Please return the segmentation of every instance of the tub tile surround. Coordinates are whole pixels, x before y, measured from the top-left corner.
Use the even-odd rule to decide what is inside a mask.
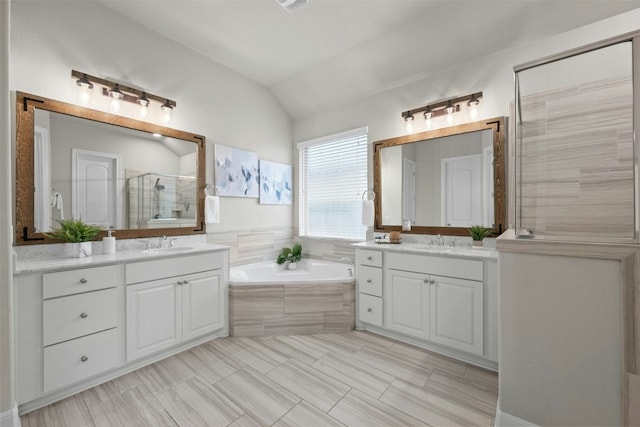
[[[493,425],[497,395],[497,375],[394,340],[359,331],[345,333],[297,336],[218,338],[149,366],[25,415],[21,419],[23,427],[74,426],[164,425],[168,426],[207,425],[249,426],[272,425],[281,427],[307,425],[342,426]],[[204,364],[218,371],[218,376],[203,376]]]
[[[355,326],[355,282],[351,281],[342,283],[315,285],[303,284],[255,285],[230,285],[229,292],[230,336],[259,336],[313,334],[351,331]]]

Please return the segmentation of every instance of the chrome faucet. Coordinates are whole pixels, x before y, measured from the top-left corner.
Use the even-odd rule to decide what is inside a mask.
[[[167,240],[167,236],[166,235],[162,235],[164,236],[158,238],[157,244],[157,248],[162,248],[163,246],[163,241]]]
[[[341,258],[340,257],[339,261],[348,261],[350,264],[351,265],[347,270],[350,276],[353,277],[354,275],[354,262],[351,258],[345,257]]]
[[[445,244],[444,237],[442,235],[438,234],[437,236],[438,246],[445,246]]]

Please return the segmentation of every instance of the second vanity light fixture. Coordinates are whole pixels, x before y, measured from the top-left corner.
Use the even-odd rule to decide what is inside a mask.
[[[466,104],[470,118],[474,120],[477,118],[479,101],[483,95],[482,91],[470,94],[451,98],[425,105],[425,106],[402,112],[402,116],[405,122],[408,134],[413,132],[413,123],[417,114],[422,113],[427,129],[431,129],[433,118],[444,116],[446,115],[448,124],[453,123],[453,114],[460,111],[460,104]]]
[[[76,83],[79,93],[79,100],[82,105],[88,105],[90,101],[93,90],[95,84],[102,86],[101,91],[102,95],[110,97],[111,101],[110,105],[113,112],[116,113],[120,112],[122,101],[137,104],[140,118],[144,120],[147,115],[151,101],[155,101],[160,104],[163,121],[167,124],[171,121],[173,110],[176,106],[176,102],[167,98],[160,97],[156,95],[117,83],[74,70],[72,70],[71,76],[76,79]]]

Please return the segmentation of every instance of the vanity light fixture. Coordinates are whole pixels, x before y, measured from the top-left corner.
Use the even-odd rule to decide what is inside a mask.
[[[432,125],[432,119],[446,115],[448,124],[453,123],[454,114],[460,111],[460,104],[466,102],[471,119],[477,119],[479,100],[483,95],[482,91],[474,93],[458,97],[454,97],[428,104],[424,106],[410,110],[402,112],[401,115],[407,122],[413,118],[415,114],[423,113],[427,129],[431,129]],[[410,132],[409,127],[407,125],[407,131]]]
[[[172,117],[172,113],[176,106],[176,102],[167,98],[161,97],[135,88],[77,71],[78,70],[72,70],[71,74],[79,88],[79,100],[82,105],[87,105],[90,100],[90,92],[94,85],[98,85],[102,87],[101,93],[105,96],[111,97],[111,110],[117,113],[121,110],[121,101],[137,104],[139,107],[139,114],[142,119],[146,118],[152,101],[159,103],[162,111],[162,117],[165,124],[168,124]],[[84,92],[88,93],[85,96]]]

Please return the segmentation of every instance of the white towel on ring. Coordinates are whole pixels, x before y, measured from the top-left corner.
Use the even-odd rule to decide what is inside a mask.
[[[219,196],[211,196],[207,195],[205,198],[205,220],[207,224],[216,224],[220,222],[220,211]]]
[[[369,227],[374,226],[374,218],[375,214],[374,207],[374,200],[362,200],[362,225]]]

